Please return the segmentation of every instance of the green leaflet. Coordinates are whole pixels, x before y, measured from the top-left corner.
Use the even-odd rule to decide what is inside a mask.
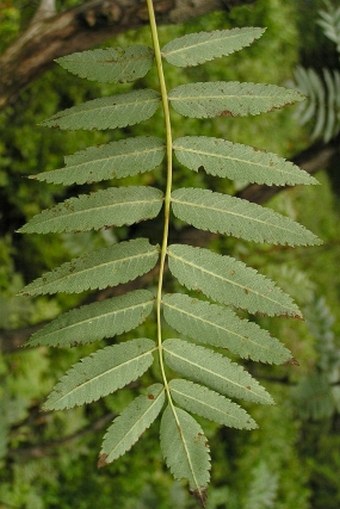
[[[24,233],[38,233],[87,231],[93,229],[97,230],[103,227],[129,225],[156,217],[160,211],[163,201],[163,193],[159,190],[151,187],[141,186],[111,188],[95,192],[88,195],[82,195],[76,198],[71,198],[33,217],[19,232]]]
[[[231,304],[236,307],[247,309],[250,313],[260,312],[270,316],[277,315],[285,315],[297,317],[301,317],[301,313],[290,297],[277,287],[272,281],[246,265],[242,262],[231,257],[218,254],[205,249],[184,245],[169,245],[168,251],[169,259],[169,269],[179,282],[191,290],[200,290],[209,297],[222,304]]]
[[[152,340],[145,338],[139,338],[120,344],[106,347],[83,359],[72,367],[64,376],[56,386],[48,398],[45,405],[45,409],[56,410],[70,408],[97,400],[125,386],[139,377],[150,367],[153,361],[152,352],[155,348],[155,344]]]
[[[240,366],[218,353],[204,347],[189,343],[180,339],[168,339],[163,342],[163,347],[165,354],[165,360],[167,365],[182,375],[198,383],[205,385],[214,390],[224,395],[262,404],[272,404],[273,400],[264,388],[246,371]]]
[[[158,259],[158,247],[152,245],[145,239],[135,239],[110,246],[88,253],[62,265],[54,270],[45,274],[28,285],[22,290],[21,294],[28,295],[33,295],[46,294],[58,292],[77,293],[90,289],[100,289],[128,282],[149,271],[154,267]]]
[[[72,155],[65,157],[66,167],[46,172],[40,173],[31,177],[40,181],[45,181],[51,183],[67,185],[97,182],[113,178],[122,178],[151,170],[160,164],[164,158],[165,152],[164,142],[161,138],[153,137],[140,136],[109,143],[100,147],[91,147],[87,149],[79,151]]]
[[[267,330],[261,329],[256,323],[241,319],[229,308],[193,298],[180,294],[168,294],[163,297],[163,307],[164,317],[168,324],[177,331],[190,337],[200,343],[207,344],[218,347],[226,348],[243,358],[270,363],[281,364],[292,358],[290,352],[275,338],[271,337]]]
[[[318,245],[320,241],[314,234],[298,223],[272,210],[239,198],[205,189],[187,188],[182,188],[172,192],[172,209],[175,216],[197,228],[213,232],[232,235],[236,237],[259,242],[268,242],[273,244],[304,245]]]
[[[152,311],[154,300],[152,293],[146,290],[135,290],[124,295],[86,305],[63,314],[32,335],[29,342],[29,346],[43,345],[65,347],[77,344],[84,344],[105,338],[109,338],[122,333],[133,329],[143,322]]]
[[[257,150],[252,147],[213,137],[193,136],[188,136],[175,139],[173,146],[176,156],[180,163],[194,171],[203,169],[206,173],[235,180],[243,180],[253,183],[281,186],[299,184],[317,184],[316,179],[289,161],[272,153]]]
[[[240,429],[253,429],[257,427],[255,422],[246,411],[233,402],[216,392],[205,387],[183,379],[172,379],[169,385],[173,399],[179,406],[219,424],[230,427]]]
[[[122,83],[136,80],[145,76],[152,66],[153,60],[153,52],[151,48],[141,45],[137,45],[126,48],[110,48],[90,50],[71,54],[57,59],[57,63],[70,72],[82,78],[105,83],[110,82]]]
[[[157,91],[147,89],[143,89],[113,96],[91,100],[83,104],[61,111],[42,123],[43,126],[52,127],[57,127],[70,130],[81,129],[91,130],[92,129],[113,129],[119,127],[124,127],[137,124],[152,117],[156,111],[160,104],[160,97]]]
[[[209,445],[202,429],[195,419],[182,409],[168,406],[164,412],[161,420],[160,433],[160,441],[162,452],[167,465],[176,479],[187,479],[191,489],[194,493],[203,503],[205,499],[205,491],[210,479],[210,462]]]
[[[220,116],[237,116],[254,115],[287,105],[303,99],[302,94],[294,90],[287,89],[273,85],[256,84],[252,83],[228,82],[208,82],[187,84],[178,86],[169,92],[169,99],[175,111],[187,117],[194,118],[210,118]]]
[[[159,384],[154,384],[146,389],[148,394],[138,397],[130,403],[120,416],[116,418],[105,434],[98,465],[103,466],[115,460],[129,450],[138,440],[143,433],[155,420],[163,407],[165,400],[165,393],[163,385]]]
[[[206,32],[191,33],[171,41],[162,48],[162,55],[168,63],[180,67],[184,67],[195,66],[216,58],[228,55],[248,46],[256,39],[261,37],[266,29],[255,27],[247,27],[243,28],[235,28],[227,30],[221,30]]]

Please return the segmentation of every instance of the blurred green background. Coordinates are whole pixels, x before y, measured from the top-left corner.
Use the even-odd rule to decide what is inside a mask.
[[[81,190],[76,186],[66,189],[26,179],[28,175],[63,166],[63,156],[85,147],[130,135],[146,134],[162,136],[163,126],[161,114],[142,125],[116,132],[64,132],[38,127],[39,122],[59,110],[117,90],[115,86],[94,84],[76,78],[54,64],[51,69],[22,92],[15,103],[0,112],[0,347],[0,508],[40,509],[51,508],[189,509],[198,506],[183,484],[174,482],[162,461],[158,440],[158,423],[154,424],[128,454],[105,469],[97,470],[96,463],[102,437],[110,421],[134,396],[137,388],[131,387],[89,406],[65,412],[43,413],[40,405],[57,380],[74,361],[98,348],[98,344],[66,350],[14,348],[30,330],[90,297],[61,295],[33,299],[15,296],[25,283],[87,249],[110,244],[130,235],[127,228],[91,233],[38,236],[20,236],[14,231],[37,212]],[[250,362],[246,365],[270,391],[278,404],[272,407],[246,406],[259,425],[258,431],[242,432],[218,427],[207,421],[202,421],[211,445],[213,462],[207,509],[336,509],[340,507],[340,366],[339,347],[340,325],[340,223],[339,178],[335,171],[320,167],[317,177],[322,185],[280,192],[268,205],[302,223],[322,238],[325,243],[320,247],[297,249],[264,246],[223,238],[214,241],[214,248],[232,254],[271,277],[295,298],[305,315],[305,323],[289,319],[255,318],[291,349],[299,364],[279,367],[261,366]],[[258,0],[253,4],[213,14],[181,25],[160,27],[161,43],[191,31],[219,29],[240,26],[266,26],[267,30],[261,39],[241,52],[194,69],[181,71],[166,66],[169,88],[182,82],[212,80],[234,80],[288,84],[297,64],[316,68],[339,66],[336,49],[317,24],[318,12],[326,3],[316,0]],[[173,114],[173,126],[177,136],[191,133],[221,137],[275,152],[289,159],[311,145],[311,125],[300,125],[292,106],[282,111],[244,119],[184,120]],[[37,6],[35,2],[0,1],[0,52],[12,43],[27,24]],[[223,181],[175,166],[174,184],[207,187],[224,192],[235,192],[247,183]],[[104,45],[151,44],[148,29],[124,34]],[[163,186],[165,176],[158,170],[125,181]],[[151,72],[139,85],[157,86],[155,73]],[[82,2],[69,0],[57,2],[59,11]],[[152,320],[141,327],[147,336],[155,333]],[[101,187],[97,184],[82,187],[82,192]],[[120,92],[131,85],[117,87]]]

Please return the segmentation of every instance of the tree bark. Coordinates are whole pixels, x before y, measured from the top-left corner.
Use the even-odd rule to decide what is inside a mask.
[[[39,15],[39,9],[27,29],[3,54],[0,58],[0,109],[14,102],[20,92],[50,66],[54,59],[67,54],[88,49],[127,30],[140,27],[148,23],[148,16],[144,1],[136,0],[92,0],[60,14],[51,16],[51,11],[44,9],[42,4]],[[158,19],[161,24],[182,22],[218,9],[228,9],[242,4],[251,3],[256,0],[155,0],[155,8]]]

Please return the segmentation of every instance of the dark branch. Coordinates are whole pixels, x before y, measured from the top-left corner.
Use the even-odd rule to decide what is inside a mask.
[[[338,137],[325,145],[319,142],[311,146],[293,158],[291,161],[309,173],[313,174],[322,169],[328,170],[339,156],[339,137]],[[239,197],[260,204],[265,202],[283,190],[289,188],[288,186],[284,188],[280,187],[252,184],[240,191],[237,195]]]
[[[108,425],[118,414],[110,413],[103,416],[86,426],[69,435],[67,435],[58,439],[48,441],[37,444],[28,444],[15,449],[9,452],[8,457],[15,459],[19,457],[22,459],[37,458],[43,457],[49,454],[53,449],[79,439],[89,433],[100,431]]]

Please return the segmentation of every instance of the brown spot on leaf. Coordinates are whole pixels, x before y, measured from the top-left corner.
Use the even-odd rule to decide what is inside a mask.
[[[206,488],[201,488],[194,490],[190,490],[190,493],[197,499],[201,506],[201,507],[205,508],[206,506],[207,496],[207,492]]]
[[[147,397],[148,399],[153,400],[155,399],[155,396],[152,394],[148,394]]]
[[[289,317],[295,319],[300,320],[304,320],[303,316],[299,315],[301,314],[296,314],[294,315],[288,315]]]
[[[235,116],[232,112],[228,110],[225,110],[221,112],[220,115],[220,116],[225,117],[233,117]]]
[[[287,361],[286,364],[286,365],[295,366],[300,366],[300,364],[298,360],[293,357]]]
[[[196,442],[198,442],[204,438],[204,434],[199,432],[195,435],[194,440]]]
[[[97,463],[97,467],[100,468],[102,468],[106,466],[107,465],[107,461],[106,460],[108,456],[107,454],[103,453],[99,456],[99,458]]]

